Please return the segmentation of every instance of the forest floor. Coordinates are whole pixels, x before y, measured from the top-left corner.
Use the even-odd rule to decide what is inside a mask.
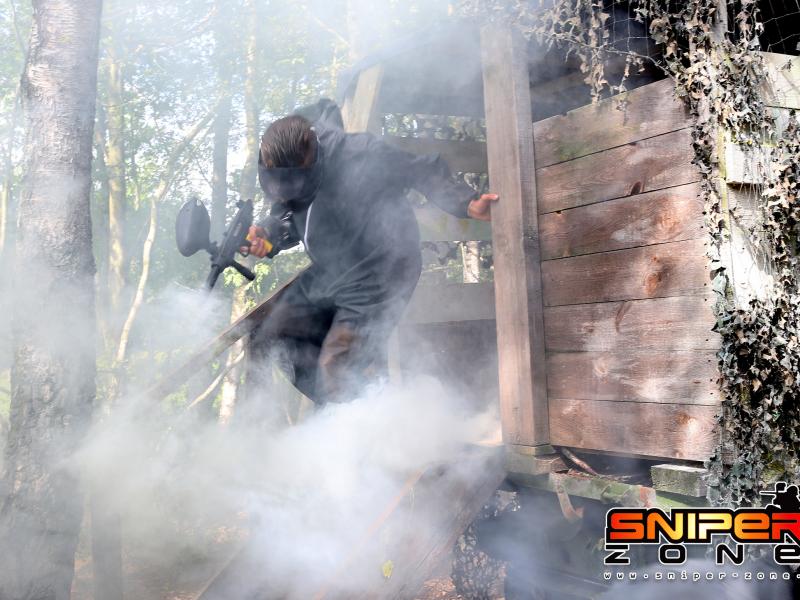
[[[168,565],[151,561],[137,560],[127,555],[124,561],[124,594],[126,598],[134,598],[138,600],[194,600],[205,587],[213,576],[235,551],[240,543],[234,539],[222,539],[207,555],[189,557],[179,565]],[[449,575],[450,562],[448,559],[433,577],[427,581],[414,600],[467,600],[457,592]],[[79,551],[72,591],[71,600],[95,600],[92,588],[92,564],[90,558]],[[490,600],[503,600],[502,591],[497,591]]]
[[[125,597],[141,600],[194,600],[208,582],[209,576],[219,569],[219,562],[207,561],[176,577],[175,572],[156,565],[134,567],[128,563],[125,575]],[[456,592],[454,585],[445,568],[442,573],[428,580],[414,600],[467,600]],[[91,560],[81,560],[76,565],[76,571],[71,600],[93,600],[92,585],[92,573]],[[503,600],[503,594],[498,591],[491,600]]]

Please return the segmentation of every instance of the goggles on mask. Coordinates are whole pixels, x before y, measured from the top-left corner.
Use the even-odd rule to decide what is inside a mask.
[[[263,164],[260,151],[258,161],[258,170],[259,182],[266,195],[268,201],[282,204],[296,211],[304,209],[310,204],[319,188],[321,182],[323,170],[323,154],[321,145],[317,142],[315,162],[309,167],[278,167],[268,168]]]

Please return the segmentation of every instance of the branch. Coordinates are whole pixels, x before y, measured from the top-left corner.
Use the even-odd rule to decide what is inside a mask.
[[[206,389],[189,404],[186,406],[186,410],[189,410],[209,397],[219,386],[225,376],[237,365],[243,360],[245,353],[241,352],[238,357],[225,367],[217,376]]]
[[[209,111],[184,137],[171,152],[162,174],[160,182],[155,193],[151,197],[148,233],[143,246],[142,257],[142,269],[138,282],[136,292],[120,335],[119,345],[114,360],[114,367],[119,366],[125,359],[131,330],[143,300],[145,289],[149,276],[151,254],[157,230],[157,215],[158,205],[166,195],[175,180],[180,169],[176,168],[184,153],[194,140],[209,123],[216,112],[216,105],[213,110]]]
[[[16,40],[20,50],[23,56],[27,54],[27,49],[20,32],[16,8],[15,4],[15,0],[9,0],[8,2],[12,18],[12,22]]]

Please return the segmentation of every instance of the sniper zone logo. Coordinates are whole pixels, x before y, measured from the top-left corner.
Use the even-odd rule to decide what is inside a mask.
[[[612,508],[607,512],[605,536],[605,566],[630,565],[629,553],[631,545],[648,544],[659,544],[658,557],[661,565],[683,565],[687,559],[686,545],[714,545],[715,564],[722,566],[727,559],[734,565],[741,565],[745,557],[745,544],[774,544],[773,557],[778,565],[800,564],[800,491],[797,486],[778,481],[772,492],[761,492],[771,502],[763,508],[674,508],[668,513],[658,508]]]

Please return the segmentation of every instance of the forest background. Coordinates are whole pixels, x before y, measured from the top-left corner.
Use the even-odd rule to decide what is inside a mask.
[[[180,205],[194,195],[205,202],[212,216],[212,238],[218,240],[239,199],[255,198],[258,213],[264,210],[263,197],[255,181],[258,138],[271,121],[322,97],[337,98],[337,83],[344,72],[367,54],[419,31],[437,27],[452,18],[453,7],[445,0],[335,1],[185,0],[167,3],[110,0],[104,4],[94,145],[92,212],[99,330],[98,365],[99,398],[111,404],[131,381],[152,380],[192,349],[189,343],[174,344],[177,336],[147,325],[170,311],[160,303],[172,299],[175,288],[191,290],[201,287],[208,265],[204,252],[185,260],[174,248],[174,220]],[[15,209],[22,178],[24,139],[19,86],[27,49],[32,7],[27,2],[8,0],[0,9],[0,273],[6,273],[13,254]],[[218,294],[228,305],[203,318],[216,318],[218,330],[261,299],[308,262],[300,250],[258,264],[256,284],[244,287],[239,276],[228,272]],[[206,398],[208,416],[229,419],[235,402],[239,365],[233,355],[227,363],[211,365],[209,382],[225,370],[225,376]],[[0,433],[7,430],[10,396],[11,344],[0,343]],[[428,270],[443,270],[450,278],[462,276],[460,254],[450,247],[428,262]],[[0,339],[8,339],[10,325],[9,276],[0,278]],[[197,380],[194,390],[185,388],[168,400],[180,407],[208,389]],[[432,125],[399,119],[394,127],[421,128]]]
[[[257,216],[265,213],[264,199],[257,185],[257,150],[261,134],[271,121],[322,97],[337,98],[339,81],[347,79],[347,70],[370,53],[451,21],[456,10],[446,0],[283,0],[177,0],[173,2],[110,0],[103,2],[93,148],[91,205],[97,327],[95,424],[118,412],[117,421],[125,421],[126,400],[178,365],[194,349],[269,294],[309,262],[301,248],[255,265],[257,280],[248,286],[239,275],[227,272],[210,299],[203,299],[200,290],[210,265],[202,252],[187,260],[175,248],[174,222],[181,204],[196,195],[211,212],[212,239],[219,239],[239,199],[255,199]],[[179,569],[165,568],[166,555],[203,569],[204,560],[195,554],[210,536],[223,543],[231,515],[225,515],[215,528],[201,527],[185,507],[159,506],[159,502],[180,502],[184,497],[118,499],[121,490],[99,489],[105,474],[141,463],[131,442],[153,446],[139,454],[167,456],[155,466],[191,463],[194,455],[173,459],[187,448],[173,445],[180,428],[183,442],[197,435],[197,445],[186,450],[207,458],[215,443],[211,431],[230,422],[243,389],[244,347],[237,344],[217,361],[201,368],[187,384],[149,409],[145,435],[126,440],[102,439],[82,458],[95,478],[88,482],[85,517],[98,525],[90,529],[84,524],[78,550],[73,597],[84,598],[93,584],[95,597],[116,598],[121,591],[119,553],[139,550],[162,565],[159,576],[138,578],[170,590],[181,588],[179,582],[158,578],[180,577]],[[0,0],[0,445],[9,434],[13,366],[12,269],[27,261],[15,237],[29,149],[22,109],[23,81],[34,15],[31,3],[20,0]],[[490,270],[481,266],[477,242],[427,247],[425,276],[477,281],[491,276]],[[125,529],[126,543],[120,545],[117,505],[145,506],[165,515],[157,548],[136,547],[144,541]],[[445,119],[430,121],[411,115],[388,115],[383,125],[386,133],[445,137],[466,136]],[[281,415],[290,424],[300,418],[303,406],[296,398]],[[142,495],[158,486],[143,484],[133,473],[127,482]],[[95,582],[83,567],[93,553],[109,560],[93,566]],[[184,493],[191,494],[191,473],[159,473],[159,477],[187,479]]]

